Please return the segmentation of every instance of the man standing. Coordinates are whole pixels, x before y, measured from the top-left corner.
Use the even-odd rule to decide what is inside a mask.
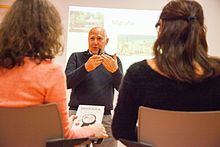
[[[69,103],[70,115],[75,114],[77,109],[80,104],[89,105],[98,105],[105,106],[105,110],[102,124],[103,123],[110,138],[106,139],[99,145],[94,146],[109,147],[117,147],[117,142],[113,139],[112,135],[111,126],[112,118],[111,111],[113,107],[114,89],[118,90],[120,85],[123,74],[121,61],[115,54],[112,56],[107,54],[104,50],[107,44],[109,39],[106,34],[106,31],[101,27],[94,27],[89,31],[88,38],[88,44],[89,48],[87,51],[74,53],[69,58],[65,72],[67,77],[67,88],[72,89]]]

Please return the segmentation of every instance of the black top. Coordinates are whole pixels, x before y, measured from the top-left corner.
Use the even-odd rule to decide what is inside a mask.
[[[135,63],[129,67],[122,83],[119,93],[118,102],[114,114],[112,127],[113,131],[113,135],[116,139],[120,138],[124,138],[130,140],[137,140],[136,127],[139,106],[143,106],[155,108],[168,110],[191,111],[199,111],[220,110],[220,76],[213,78],[209,78],[198,83],[194,83],[190,84],[185,82],[179,82],[175,80],[170,79],[160,74],[155,71],[147,64],[146,60],[139,62]]]
[[[68,61],[67,66],[65,71],[67,79],[67,88],[72,90],[69,104],[70,110],[77,110],[79,104],[96,105],[100,105],[105,106],[105,111],[109,113],[113,108],[114,87],[118,91],[120,84],[123,75],[122,72],[122,65],[120,60],[117,56],[118,65],[119,69],[114,73],[109,73],[111,72],[107,71],[103,65],[101,65],[94,70],[90,72],[87,72],[84,65],[91,55],[88,51],[84,51],[86,52],[81,52],[73,53],[70,57]]]

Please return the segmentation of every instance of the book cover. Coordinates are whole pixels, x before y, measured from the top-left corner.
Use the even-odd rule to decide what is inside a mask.
[[[73,127],[81,127],[86,126],[97,123],[102,123],[102,121],[104,113],[104,106],[90,105],[79,105],[78,109],[77,110],[77,114],[76,112],[77,119],[75,119],[73,123]]]

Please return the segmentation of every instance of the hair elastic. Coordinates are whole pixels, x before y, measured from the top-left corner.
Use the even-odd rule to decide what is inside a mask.
[[[196,20],[196,16],[188,16],[187,19],[188,23],[189,22]]]

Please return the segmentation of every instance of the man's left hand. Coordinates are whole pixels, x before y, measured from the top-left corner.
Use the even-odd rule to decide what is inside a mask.
[[[110,72],[113,73],[117,71],[118,67],[116,54],[114,54],[113,59],[111,56],[104,54],[103,56],[102,54],[103,60],[103,62],[102,63],[105,68]]]

